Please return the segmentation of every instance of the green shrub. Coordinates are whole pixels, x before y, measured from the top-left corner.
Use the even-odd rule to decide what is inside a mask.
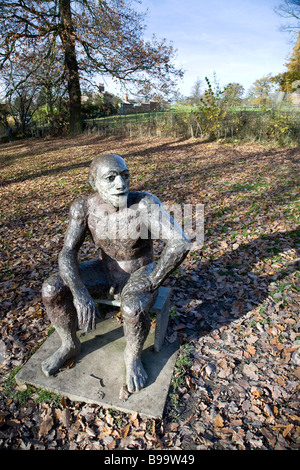
[[[202,135],[203,136],[208,136],[209,139],[213,140],[222,136],[224,124],[227,113],[226,106],[226,102],[222,98],[223,93],[218,86],[213,90],[212,86],[208,78],[206,76],[205,79],[208,87],[204,94],[204,98],[201,98],[201,103],[202,103],[194,113],[198,121]]]

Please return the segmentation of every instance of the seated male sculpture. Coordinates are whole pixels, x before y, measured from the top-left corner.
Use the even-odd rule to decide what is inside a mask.
[[[124,355],[126,370],[126,385],[130,393],[140,390],[146,384],[147,376],[141,361],[141,353],[150,328],[148,313],[155,301],[158,288],[166,278],[185,259],[190,247],[190,243],[181,228],[163,208],[159,200],[153,194],[129,190],[129,172],[124,159],[117,155],[102,155],[95,158],[90,166],[89,181],[95,192],[89,196],[76,199],[71,206],[69,224],[66,232],[63,249],[59,255],[59,273],[52,276],[43,283],[42,296],[47,313],[61,340],[60,348],[42,363],[43,372],[48,376],[56,373],[65,362],[80,352],[80,341],[76,334],[77,328],[87,331],[95,329],[97,309],[94,298],[105,297],[120,299],[126,345]],[[88,232],[99,251],[99,259],[90,262],[78,263],[78,252]],[[153,239],[160,233],[166,244],[158,261],[154,263],[153,252]]]

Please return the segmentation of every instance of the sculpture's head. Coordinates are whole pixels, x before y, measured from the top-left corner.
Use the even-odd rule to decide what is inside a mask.
[[[103,201],[113,205],[114,207],[118,207],[124,204],[124,197],[126,200],[129,189],[129,171],[123,158],[117,155],[111,154],[106,154],[95,157],[90,166],[88,181],[94,190],[98,192]]]

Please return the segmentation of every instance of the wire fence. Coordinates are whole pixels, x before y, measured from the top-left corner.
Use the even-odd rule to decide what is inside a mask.
[[[97,134],[103,136],[148,137],[154,136],[159,137],[209,138],[213,140],[217,139],[228,138],[243,140],[274,140],[287,143],[295,142],[300,144],[300,107],[294,108],[253,108],[232,108],[218,114],[208,112],[206,113],[186,111],[172,111],[110,117],[104,118],[88,119],[84,121],[84,131],[89,134]]]
[[[250,108],[230,108],[223,112],[216,112],[216,109],[207,109],[206,112],[187,109],[165,111],[102,117],[96,117],[83,119],[83,129],[86,134],[94,134],[102,136],[115,136],[135,138],[159,137],[184,138],[208,138],[212,140],[227,138],[242,140],[272,140],[284,143],[300,143],[300,107],[298,107]],[[60,128],[52,128],[50,124],[37,121],[32,121],[26,125],[26,134],[35,137],[43,137],[47,135],[55,135],[55,131],[62,133]]]
[[[190,114],[182,112],[178,113],[169,111],[165,112],[155,112],[139,114],[120,115],[120,116],[90,119],[84,120],[84,132],[91,134],[96,134],[104,136],[108,136],[113,135],[130,137],[165,136],[175,137],[184,136],[188,137],[193,135],[192,121],[196,121]]]

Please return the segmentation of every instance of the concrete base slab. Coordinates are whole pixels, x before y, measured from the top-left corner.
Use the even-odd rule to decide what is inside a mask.
[[[74,365],[70,368],[63,369],[54,376],[46,377],[41,370],[41,362],[52,354],[60,345],[60,339],[55,331],[33,355],[16,375],[16,381],[20,384],[29,384],[46,389],[69,398],[73,401],[98,404],[106,408],[116,409],[126,413],[138,412],[142,417],[161,418],[163,414],[179,346],[178,343],[164,344],[159,352],[154,352],[154,329],[151,329],[143,349],[142,360],[148,376],[148,385],[139,392],[129,395],[128,399],[123,401],[119,397],[121,388],[125,385],[125,367],[123,357],[125,345],[125,339],[123,333],[123,326],[114,318],[110,318],[98,322],[94,331],[87,333],[77,332],[83,347]]]

